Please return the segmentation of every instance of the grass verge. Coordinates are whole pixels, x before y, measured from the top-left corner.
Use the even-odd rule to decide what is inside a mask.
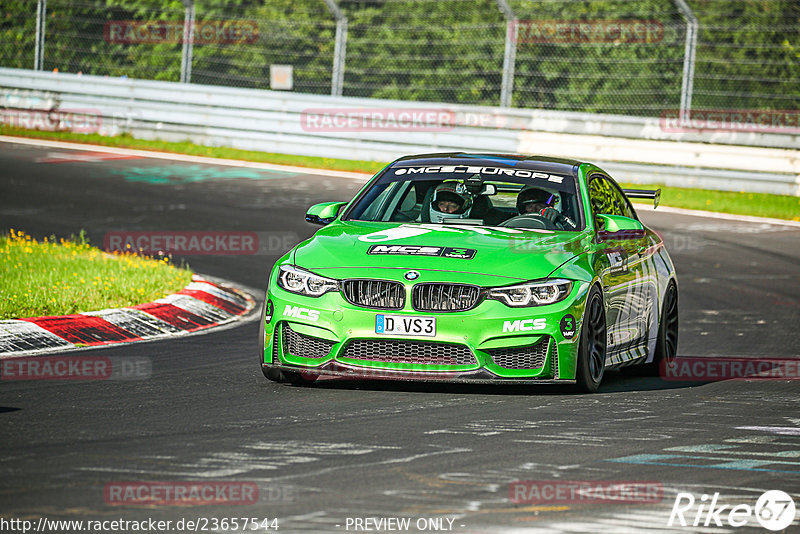
[[[75,142],[117,147],[160,151],[164,152],[289,165],[312,168],[373,173],[381,169],[387,162],[350,160],[269,153],[243,150],[226,147],[213,147],[197,145],[189,142],[173,142],[136,139],[128,135],[109,137],[96,134],[85,134],[69,132],[51,132],[23,129],[0,125],[0,135],[8,135]],[[758,193],[746,193],[637,184],[626,184],[633,188],[662,187],[661,205],[689,209],[695,209],[735,214],[766,217],[800,221],[800,197]]]
[[[167,259],[160,260],[138,256],[132,253],[110,254],[89,245],[83,235],[57,241],[53,238],[40,241],[12,229],[8,235],[0,236],[0,278],[3,282],[0,288],[0,319],[6,319],[69,314],[134,305],[151,301],[181,290],[191,281],[191,271],[171,265]]]
[[[82,143],[105,146],[146,150],[209,157],[286,165],[311,168],[370,173],[374,174],[385,166],[386,162],[365,161],[291,155],[244,150],[227,147],[215,147],[199,145],[188,142],[175,142],[138,139],[126,134],[112,137],[95,134],[84,134],[65,131],[56,132],[22,129],[0,125],[0,135],[4,135]]]
[[[662,188],[660,205],[689,209],[701,210],[725,213],[800,221],[800,197],[788,196],[760,193],[746,193],[686,188],[671,187],[662,185],[622,184],[624,187],[648,189],[653,188]],[[647,201],[639,200],[637,202],[648,203]]]

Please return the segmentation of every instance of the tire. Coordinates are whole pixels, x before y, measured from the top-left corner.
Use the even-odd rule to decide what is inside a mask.
[[[261,367],[264,377],[271,381],[280,383],[284,383],[288,382],[288,381],[281,370],[270,367],[265,367],[263,366]]]
[[[271,367],[262,367],[262,372],[268,380],[279,383],[286,383],[298,386],[303,386],[312,384],[317,380],[318,376],[312,372],[299,372],[282,370]]]
[[[259,343],[260,347],[260,357],[259,361],[264,377],[271,381],[279,383],[287,383],[295,385],[308,385],[316,381],[319,375],[309,372],[298,372],[282,370],[271,367],[264,367],[264,363],[265,327],[266,305],[266,299],[262,307],[262,313],[261,315]]]
[[[637,366],[643,376],[659,376],[661,372],[661,365],[674,365],[677,354],[679,320],[678,315],[678,294],[677,287],[674,281],[670,281],[665,292],[659,324],[657,340],[653,361],[649,363]]]
[[[576,387],[579,392],[592,393],[598,390],[604,374],[606,355],[607,333],[603,298],[599,289],[593,285],[587,298],[581,329],[577,362],[576,377]]]

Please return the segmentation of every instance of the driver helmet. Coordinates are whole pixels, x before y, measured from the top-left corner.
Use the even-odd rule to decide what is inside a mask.
[[[517,199],[517,209],[519,213],[523,215],[529,213],[538,214],[543,208],[548,206],[553,207],[556,199],[556,195],[548,191],[531,185],[526,185],[519,193]]]
[[[429,209],[430,221],[434,223],[441,223],[445,222],[449,219],[461,219],[468,218],[474,201],[464,185],[458,182],[450,182],[443,182],[436,187],[432,196]]]

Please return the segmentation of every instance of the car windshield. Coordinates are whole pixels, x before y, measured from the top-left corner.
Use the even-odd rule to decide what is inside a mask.
[[[351,209],[347,220],[486,226],[567,231],[581,230],[584,225],[574,177],[569,175],[559,175],[528,169],[501,167],[477,167],[464,165],[420,166],[397,165],[388,168]]]

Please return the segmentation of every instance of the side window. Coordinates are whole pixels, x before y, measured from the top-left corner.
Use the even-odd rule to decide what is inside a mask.
[[[617,215],[623,215],[618,211],[618,206],[614,199],[610,183],[601,175],[593,175],[590,181],[589,186],[590,201],[592,206],[593,215],[595,216],[595,223],[596,227],[600,227],[599,221],[596,216],[600,214]]]
[[[621,215],[633,219],[638,219],[638,218],[630,203],[618,185],[611,179],[607,179],[607,181],[611,186]]]
[[[622,192],[616,184],[610,179],[602,175],[597,174],[592,176],[589,186],[590,199],[594,215],[603,214],[624,216],[630,218],[637,219],[635,213]]]

